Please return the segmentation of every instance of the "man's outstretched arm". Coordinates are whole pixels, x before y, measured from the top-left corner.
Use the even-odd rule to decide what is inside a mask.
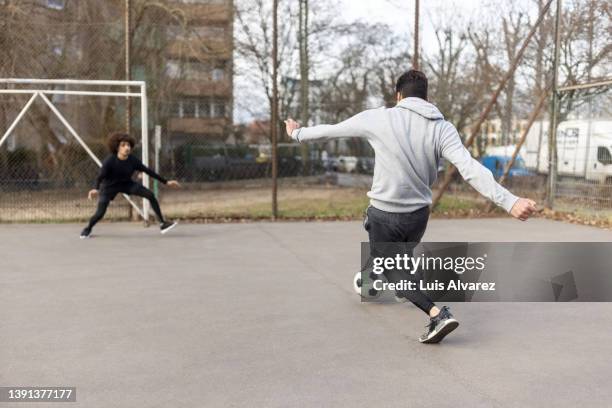
[[[456,167],[463,178],[474,188],[481,194],[489,199],[499,206],[503,208],[514,217],[524,221],[533,213],[537,210],[535,201],[515,196],[506,189],[496,182],[491,172],[473,157],[463,144],[456,129],[450,124],[442,131],[440,150],[441,148],[441,155]]]
[[[313,141],[331,138],[352,137],[369,137],[367,116],[369,111],[364,111],[344,121],[334,125],[320,125],[309,127],[301,127],[297,122],[290,118],[285,121],[287,134],[292,138],[298,142]]]
[[[175,180],[168,180],[163,177],[142,163],[139,159],[135,157],[137,161],[136,166],[137,164],[137,170],[141,172],[143,172],[156,179],[162,183],[167,185],[171,187],[178,187],[181,185]]]

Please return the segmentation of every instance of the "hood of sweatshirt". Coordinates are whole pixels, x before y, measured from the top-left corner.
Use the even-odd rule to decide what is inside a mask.
[[[407,109],[420,115],[428,119],[433,120],[444,119],[442,114],[436,106],[420,98],[416,97],[407,97],[398,102],[396,106],[398,107]]]

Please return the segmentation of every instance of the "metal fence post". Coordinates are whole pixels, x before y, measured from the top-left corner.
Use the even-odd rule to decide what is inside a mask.
[[[161,145],[161,126],[157,125],[155,126],[154,141],[154,166],[155,172],[159,174],[160,171],[159,166],[159,160]],[[158,180],[154,180],[154,193],[157,198],[159,198],[159,185]]]
[[[552,209],[554,205],[554,198],[556,190],[557,174],[557,140],[556,136],[557,130],[557,121],[559,105],[558,80],[559,48],[560,50],[560,31],[561,9],[561,0],[557,0],[557,4],[555,26],[555,43],[554,52],[553,71],[552,90],[551,113],[549,128],[549,158],[547,198],[546,203],[547,207]]]

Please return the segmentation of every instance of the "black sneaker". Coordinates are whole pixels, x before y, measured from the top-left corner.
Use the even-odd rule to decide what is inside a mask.
[[[160,230],[161,234],[165,234],[177,225],[177,222],[172,222],[164,221],[164,222],[160,224]]]
[[[90,238],[91,233],[91,229],[86,227],[87,228],[83,229],[80,235],[80,239],[83,239]]]
[[[447,306],[444,306],[436,317],[430,318],[430,323],[428,326],[428,331],[422,335],[419,339],[420,342],[429,344],[434,343],[438,343],[447,335],[459,326],[459,322],[455,319],[454,319]]]

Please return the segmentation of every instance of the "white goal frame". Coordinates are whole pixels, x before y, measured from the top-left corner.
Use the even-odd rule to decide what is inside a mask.
[[[149,163],[148,124],[146,81],[93,80],[57,79],[34,79],[0,78],[0,94],[32,94],[30,98],[0,139],[0,148],[5,142],[36,99],[40,97],[60,121],[100,168],[102,164],[101,161],[91,150],[53,103],[49,99],[47,95],[59,94],[66,95],[99,96],[130,97],[140,98],[141,112],[141,131],[142,161],[147,167]],[[114,88],[122,87],[125,91],[105,91],[52,89],[55,85],[89,87],[102,86]],[[149,219],[149,202],[143,198],[142,209],[131,200],[128,195],[122,194],[126,199],[136,210],[147,224]],[[150,181],[148,174],[143,173],[142,184],[149,189]],[[137,88],[137,91],[132,91],[131,88]]]

